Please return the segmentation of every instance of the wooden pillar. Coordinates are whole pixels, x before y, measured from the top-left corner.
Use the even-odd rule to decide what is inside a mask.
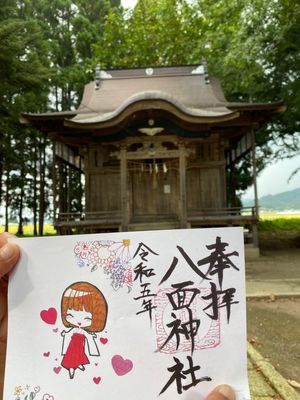
[[[91,177],[90,170],[90,166],[89,153],[88,149],[85,145],[82,150],[84,165],[84,197],[85,201],[84,212],[91,211],[91,207],[90,196],[91,198],[90,191],[90,186],[91,188],[90,181],[90,175]]]
[[[179,196],[179,214],[180,228],[187,228],[187,211],[186,190],[186,152],[185,145],[183,144],[179,144],[179,183],[180,183],[179,187],[180,191]]]
[[[57,160],[56,155],[56,143],[54,140],[53,145],[53,153],[52,158],[53,156],[52,163],[52,173],[53,191],[53,209],[54,223],[57,218],[57,179],[56,164]]]
[[[65,179],[66,177],[66,181],[67,189],[66,187],[67,203],[67,213],[70,213],[71,211],[71,176],[72,170],[71,172],[71,167],[68,163],[66,166],[66,174],[67,172]]]
[[[257,179],[256,158],[256,153],[255,134],[253,130],[251,136],[252,153],[252,157],[253,175],[254,196],[255,202],[255,217],[258,218],[259,214],[258,191],[257,193]],[[258,238],[258,236],[257,223],[255,222],[252,227],[253,244],[255,247],[259,247]]]
[[[127,191],[128,193],[127,182],[127,153],[126,146],[122,146],[120,150],[120,168],[121,190],[121,205],[122,223],[121,230],[124,231],[128,231],[129,219],[129,211],[128,198]]]
[[[230,150],[229,153],[229,183],[228,194],[229,200],[228,204],[225,205],[228,207],[233,208],[237,207],[236,185],[236,170],[235,163],[233,160],[232,154],[232,150]]]

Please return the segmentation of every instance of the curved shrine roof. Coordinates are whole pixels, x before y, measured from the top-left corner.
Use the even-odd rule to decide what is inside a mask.
[[[151,115],[166,118],[190,131],[197,131],[200,125],[220,126],[231,122],[238,126],[244,112],[260,111],[259,124],[269,119],[271,114],[283,111],[284,107],[281,102],[275,103],[238,103],[228,102],[225,98],[219,80],[207,75],[205,65],[191,65],[187,66],[130,69],[99,71],[96,80],[86,85],[81,103],[78,109],[74,111],[38,114],[22,114],[22,122],[40,125],[44,120],[43,129],[48,132],[53,121],[60,122],[65,128],[82,131],[91,130],[95,131],[108,130],[115,131],[133,122],[134,118],[147,119]],[[46,120],[50,125],[48,130]],[[256,113],[255,118],[259,117]]]
[[[111,120],[124,113],[129,109],[134,112],[141,108],[139,104],[142,102],[146,108],[150,103],[154,108],[156,104],[159,109],[171,110],[179,115],[184,119],[210,119],[229,119],[234,117],[235,112],[228,109],[219,82],[215,79],[210,83],[206,83],[204,73],[197,72],[197,67],[193,66],[183,67],[152,68],[131,70],[115,70],[100,74],[100,79],[97,87],[95,82],[91,82],[86,86],[81,104],[78,110],[78,114],[70,121],[70,125],[93,125]]]

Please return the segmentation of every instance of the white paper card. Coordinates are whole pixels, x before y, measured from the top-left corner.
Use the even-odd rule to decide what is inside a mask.
[[[226,383],[234,387],[240,400],[250,399],[248,385],[246,359],[245,277],[243,234],[242,228],[203,229],[115,233],[41,238],[15,239],[22,250],[22,256],[10,279],[9,290],[9,323],[4,400],[88,400],[103,399],[118,400],[122,397],[130,400],[177,399],[202,400],[217,384]]]

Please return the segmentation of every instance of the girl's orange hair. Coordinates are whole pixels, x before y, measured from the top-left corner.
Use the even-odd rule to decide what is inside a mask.
[[[87,331],[94,332],[99,332],[103,330],[106,324],[107,314],[107,304],[104,296],[100,290],[95,286],[87,282],[77,282],[66,288],[62,296],[61,305],[61,313],[63,324],[67,327],[73,327],[73,325],[66,320],[67,311],[71,309],[78,311],[84,310],[92,314],[92,322],[89,327],[83,328]]]

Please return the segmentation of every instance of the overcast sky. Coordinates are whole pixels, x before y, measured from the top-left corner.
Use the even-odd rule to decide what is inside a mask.
[[[137,0],[121,0],[121,2],[123,6],[124,7],[128,8],[129,7],[134,7],[137,2]]]
[[[282,160],[277,162],[270,165],[265,169],[262,172],[258,177],[257,183],[258,189],[258,198],[269,194],[276,194],[281,192],[288,191],[295,189],[300,188],[300,171],[291,179],[288,184],[288,179],[295,169],[300,167],[300,153],[298,156],[291,159]],[[252,187],[245,193],[244,198],[254,198]]]

